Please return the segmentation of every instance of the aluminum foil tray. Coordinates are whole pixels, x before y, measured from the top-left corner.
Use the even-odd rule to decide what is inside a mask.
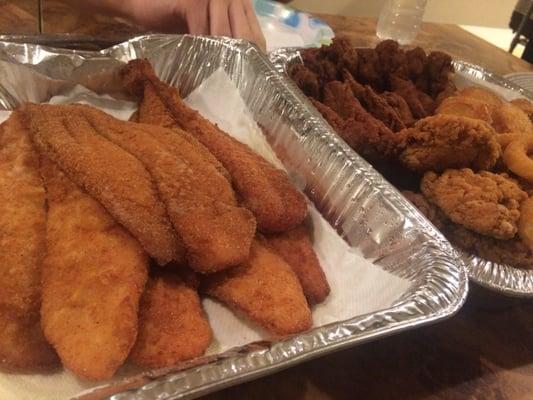
[[[473,282],[491,290],[499,292],[506,295],[520,297],[533,297],[533,271],[518,268],[489,261],[468,253],[457,248],[467,267],[469,277]],[[454,66],[457,74],[468,80],[474,81],[479,80],[514,91],[533,101],[533,93],[496,74],[492,73],[477,65],[461,61],[454,61]],[[270,54],[269,58],[279,73],[286,74],[288,65],[302,62],[299,48],[284,48]]]
[[[254,47],[242,41],[202,37],[157,35],[138,37],[100,52],[62,50],[34,44],[0,42],[0,108],[12,109],[24,101],[42,102],[66,87],[81,83],[98,92],[121,94],[116,72],[123,63],[136,58],[149,58],[160,78],[178,87],[184,96],[218,68],[223,67],[237,86],[246,104],[290,174],[298,177],[305,187],[305,193],[323,215],[348,243],[380,267],[410,281],[409,288],[390,308],[330,324],[274,343],[257,343],[216,356],[198,360],[171,370],[147,372],[139,379],[115,385],[111,390],[111,399],[159,399],[190,398],[278,370],[323,354],[433,322],[453,315],[462,305],[466,297],[468,281],[464,263],[446,239],[408,202],[368,164],[339,139],[296,87],[284,76],[276,71],[266,57]],[[38,81],[27,81],[27,68],[40,73]]]

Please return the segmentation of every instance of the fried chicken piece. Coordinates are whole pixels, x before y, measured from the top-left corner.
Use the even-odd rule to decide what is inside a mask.
[[[493,105],[491,106],[499,107],[503,102],[500,96],[499,96],[494,92],[488,89],[480,87],[474,86],[470,86],[459,91],[458,91],[457,95],[461,97],[466,97],[475,99],[483,102],[488,105]]]
[[[179,136],[188,141],[190,145],[194,148],[194,153],[199,155],[207,162],[211,163],[228,181],[232,181],[229,173],[210,151],[204,146],[191,134],[177,127],[172,115],[161,100],[155,91],[154,87],[150,85],[145,85],[143,92],[143,101],[139,106],[137,119],[132,122],[142,122],[147,124],[160,126],[178,131]]]
[[[98,110],[82,105],[69,107],[71,119],[78,118],[77,122],[81,128],[85,122],[86,130],[94,129],[97,134],[101,135],[130,153],[140,160],[151,174],[174,228],[185,245],[187,261],[190,267],[201,273],[213,273],[240,264],[248,259],[250,246],[255,234],[256,223],[252,213],[245,208],[237,206],[237,201],[230,183],[186,140],[181,137],[178,132],[152,125],[128,123],[117,120]]]
[[[517,237],[510,240],[499,240],[473,232],[459,225],[448,222],[442,231],[445,235],[453,244],[466,251],[485,259],[496,263],[509,265],[515,267],[529,269],[533,269],[533,253],[526,244]]]
[[[392,138],[380,136],[381,127],[353,119],[355,118],[345,119],[341,118],[336,112],[329,107],[311,98],[313,104],[333,128],[340,137],[352,148],[363,157],[370,161],[378,161],[391,155],[396,143]]]
[[[130,357],[134,363],[146,368],[163,368],[173,366],[180,362],[203,355],[211,342],[213,335],[196,290],[190,287],[178,276],[173,271],[157,273],[150,277],[141,301],[139,316],[139,333]]]
[[[289,75],[296,84],[302,91],[305,95],[319,100],[321,91],[318,75],[310,70],[303,64],[296,63],[290,66],[289,71]]]
[[[71,180],[100,202],[113,217],[127,229],[139,241],[146,251],[162,265],[174,260],[182,261],[184,253],[183,246],[176,235],[169,220],[164,206],[158,197],[151,177],[139,160],[108,140],[97,134],[85,125],[78,126],[71,120],[69,115],[62,112],[63,108],[49,105],[27,105],[23,109],[31,124],[32,138],[40,152],[60,167]]]
[[[448,115],[437,115],[420,120],[411,128],[406,129],[400,132],[399,159],[407,168],[414,171],[423,172],[431,170],[436,171],[442,171],[449,168],[464,168],[469,167],[475,170],[484,170],[493,167],[501,154],[501,148],[497,139],[497,135],[490,125],[482,121],[464,117]]]
[[[48,207],[47,230],[47,254],[43,264],[42,317],[42,325],[45,336],[57,351],[64,366],[80,377],[91,380],[110,379],[126,359],[136,339],[138,322],[137,317],[139,302],[148,275],[148,257],[136,240],[110,217],[102,206],[72,183],[50,160],[43,159],[41,170],[46,187]]]
[[[403,97],[410,109],[413,116],[418,119],[431,114],[434,108],[434,104],[430,97],[418,90],[413,83],[395,75],[391,75],[390,79],[392,91]]]
[[[172,115],[178,126],[192,134],[221,162],[231,175],[233,186],[240,198],[243,205],[251,211],[256,218],[258,227],[262,232],[282,232],[298,226],[303,220],[307,213],[307,207],[303,196],[291,183],[286,173],[277,169],[247,146],[232,137],[204,118],[197,112],[188,107],[180,98],[177,90],[159,81],[149,63],[145,60],[133,60],[122,72],[124,86],[133,94],[142,94],[146,85],[152,86],[169,111]]]
[[[319,49],[325,56],[325,57],[336,65],[338,73],[337,74],[339,77],[339,72],[345,69],[349,71],[353,74],[357,74],[358,70],[358,54],[356,50],[352,45],[350,41],[347,37],[334,37],[330,46],[323,46]]]
[[[441,229],[445,223],[445,219],[440,211],[436,205],[432,204],[425,198],[423,194],[410,191],[401,191],[402,195],[408,199],[426,218],[434,224],[437,229]]]
[[[462,116],[481,120],[487,122],[488,124],[492,124],[492,109],[484,102],[482,102],[473,98],[458,96],[452,96],[443,100],[437,109],[435,114],[444,114]]]
[[[406,101],[401,96],[396,93],[386,91],[381,94],[381,97],[386,101],[388,105],[394,109],[405,127],[409,127],[414,124],[415,120]]]
[[[268,235],[267,240],[268,244],[279,254],[292,269],[298,278],[308,302],[311,305],[322,303],[329,294],[330,288],[323,270],[322,269],[314,249],[306,227],[302,225],[290,231],[274,235]]]
[[[301,286],[296,276],[289,265],[273,250],[261,240],[256,240],[252,246],[250,259],[242,265],[227,271],[206,276],[202,284],[202,289],[205,293],[226,304],[237,311],[242,313],[261,326],[276,335],[284,336],[304,331],[310,328],[312,324],[312,316]]]
[[[46,251],[46,227],[45,190],[39,174],[39,158],[32,146],[29,134],[19,113],[15,111],[6,122],[0,126],[0,215],[0,369],[27,372],[53,367],[58,364],[57,356],[43,335],[40,324],[41,290],[41,270],[42,260]]]
[[[521,98],[513,100],[510,103],[514,106],[521,109],[525,114],[527,114],[531,122],[533,122],[533,103],[530,101],[524,98]]]
[[[389,105],[385,99],[380,96],[368,85],[364,86],[355,81],[355,80],[349,71],[345,69],[343,72],[343,79],[350,87],[353,94],[370,114],[378,120],[384,123],[391,131],[396,132],[406,127],[394,109]]]
[[[400,48],[399,43],[393,40],[383,40],[376,46],[375,51],[378,56],[382,72],[387,75],[393,74],[409,80],[409,75],[408,60],[405,52]]]
[[[421,183],[421,191],[428,200],[438,206],[451,221],[481,234],[499,239],[510,239],[514,237],[517,231],[517,225],[520,214],[520,203],[528,197],[526,193],[520,189],[517,183],[505,174],[496,174],[486,171],[482,171],[476,174],[470,169],[463,169],[459,170],[447,170],[440,176],[433,172],[425,173]]]
[[[533,134],[533,126],[528,115],[519,108],[509,103],[504,103],[499,106],[494,108],[492,115],[493,121],[493,126],[496,131],[500,133],[505,133],[509,132],[516,133]]]
[[[370,85],[375,90],[379,92],[383,91],[386,85],[384,77],[382,72],[379,58],[374,49],[357,49],[358,57],[358,69],[357,74],[353,74],[360,83]]]
[[[425,52],[421,47],[416,47],[405,52],[409,78],[415,83],[419,77],[423,75],[426,68],[427,61],[427,57]]]
[[[332,61],[326,58],[323,53],[322,48],[318,49],[307,49],[301,52],[302,61],[307,68],[318,76],[319,80],[323,83],[338,79],[338,69],[336,64]]]
[[[454,70],[451,57],[447,54],[439,51],[434,51],[429,54],[427,58],[426,69],[425,73],[428,75],[429,83],[428,94],[435,98],[444,90],[445,90],[452,77]]]

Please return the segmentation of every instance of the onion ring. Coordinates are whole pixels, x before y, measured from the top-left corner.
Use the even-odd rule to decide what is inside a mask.
[[[521,240],[533,251],[533,198],[528,198],[521,203],[520,212],[521,212],[520,217],[518,223],[518,234]]]
[[[505,164],[509,170],[531,183],[533,183],[533,160],[528,157],[528,152],[533,150],[533,135],[527,135],[517,140],[515,140],[508,144],[503,153],[502,157]]]
[[[503,151],[507,146],[507,145],[514,141],[519,140],[520,140],[526,136],[528,135],[526,134],[514,132],[510,132],[506,133],[503,133],[497,134],[497,139]]]

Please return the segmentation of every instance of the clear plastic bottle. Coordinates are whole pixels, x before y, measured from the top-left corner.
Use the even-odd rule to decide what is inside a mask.
[[[428,0],[386,0],[379,17],[376,34],[381,39],[392,39],[397,41],[403,45],[411,43],[415,38],[420,28],[427,1]]]

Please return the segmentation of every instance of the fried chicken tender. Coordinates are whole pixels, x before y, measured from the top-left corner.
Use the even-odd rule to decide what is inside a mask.
[[[528,115],[519,108],[509,103],[504,103],[499,106],[495,107],[492,115],[493,119],[493,126],[496,131],[500,133],[514,132],[518,133],[533,134],[533,126]]]
[[[178,239],[168,218],[164,205],[158,197],[157,192],[151,177],[139,160],[108,140],[97,134],[85,124],[80,126],[63,112],[64,108],[48,105],[27,105],[22,109],[30,123],[33,141],[41,153],[58,165],[71,180],[100,202],[113,217],[127,229],[141,244],[146,251],[162,265],[174,260],[181,261],[184,255],[183,245]]]
[[[296,63],[291,65],[288,71],[289,75],[306,96],[313,98],[318,99],[320,98],[321,90],[318,75],[302,64]]]
[[[197,291],[185,284],[173,271],[165,272],[154,274],[149,280],[142,298],[139,313],[139,331],[137,340],[131,352],[130,358],[134,363],[147,368],[160,368],[169,367],[181,362],[203,355],[212,340],[212,332],[201,304]]]
[[[313,247],[309,234],[305,226],[300,226],[290,231],[274,235],[268,235],[267,240],[268,244],[281,256],[292,269],[298,278],[309,304],[312,305],[322,303],[329,294],[330,288]]]
[[[409,107],[412,114],[415,118],[422,118],[433,113],[436,105],[432,98],[423,92],[417,89],[415,85],[410,81],[402,78],[396,75],[391,75],[390,79],[392,91],[400,95],[405,100]]]
[[[493,167],[501,154],[501,148],[497,139],[497,135],[490,125],[482,121],[460,116],[444,115],[437,115],[420,120],[411,128],[406,129],[400,132],[399,159],[406,167],[413,171],[424,172],[429,170],[440,171],[450,168],[462,168],[469,167],[475,170],[484,170]]]
[[[146,85],[152,86],[175,120],[177,125],[192,134],[218,159],[231,175],[233,186],[240,198],[242,204],[252,212],[256,218],[259,230],[266,232],[282,232],[298,226],[303,220],[307,213],[307,207],[303,195],[293,186],[285,172],[277,169],[247,146],[232,137],[204,118],[196,111],[188,107],[179,96],[178,90],[159,81],[147,60],[133,60],[122,72],[123,82],[125,87],[133,94],[142,94]]]
[[[126,359],[136,339],[138,323],[137,317],[139,302],[148,275],[148,257],[138,242],[124,228],[117,224],[101,205],[71,182],[50,160],[43,159],[41,170],[46,187],[48,206],[47,233],[47,254],[43,264],[42,317],[42,325],[45,336],[57,351],[64,366],[80,377],[91,380],[110,379]]]
[[[486,171],[482,171],[476,174],[470,169],[462,169],[460,170],[447,170],[440,176],[433,172],[425,173],[421,183],[421,191],[428,200],[438,206],[451,221],[481,234],[498,239],[510,239],[514,237],[517,231],[517,225],[520,215],[520,203],[529,196],[521,189],[516,182],[504,174],[496,174]]]
[[[381,66],[378,54],[376,53],[374,49],[364,49],[357,49],[358,59],[358,67],[357,74],[353,74],[360,83],[369,85],[374,89],[378,91],[383,91],[386,86],[386,81]]]
[[[44,369],[58,364],[57,356],[43,335],[40,324],[41,288],[41,267],[46,248],[46,229],[45,190],[39,174],[39,158],[32,146],[29,134],[19,112],[13,112],[9,120],[0,126],[0,294],[0,369],[27,372]]]
[[[383,40],[376,46],[375,51],[378,56],[382,73],[386,75],[394,74],[408,79],[409,75],[408,62],[406,54],[399,46],[398,42],[391,40]]]
[[[71,119],[78,118],[77,122],[81,127],[85,123],[87,130],[91,129],[130,153],[143,163],[152,176],[170,219],[185,247],[187,260],[190,267],[201,273],[210,273],[237,265],[247,260],[251,243],[255,234],[256,222],[251,212],[245,208],[237,206],[237,201],[231,185],[217,170],[212,164],[206,161],[201,153],[195,152],[196,148],[176,132],[157,126],[128,123],[115,119],[100,111],[86,106],[64,106]]]
[[[386,101],[388,105],[394,109],[405,127],[409,127],[414,124],[415,120],[406,101],[401,96],[396,93],[386,91],[381,94],[381,97]]]
[[[492,124],[492,108],[486,103],[473,98],[457,96],[451,96],[442,101],[436,110],[436,114],[444,114],[462,116],[481,120],[487,122],[488,124]]]
[[[309,329],[312,324],[312,316],[302,289],[297,277],[289,265],[273,250],[260,240],[256,240],[252,246],[250,259],[241,266],[215,274],[206,276],[202,284],[202,291],[248,317],[255,322],[272,333],[281,336],[298,333]]]
[[[524,98],[521,98],[513,100],[510,103],[514,106],[520,108],[524,113],[528,115],[529,119],[533,122],[533,103],[530,101]]]

